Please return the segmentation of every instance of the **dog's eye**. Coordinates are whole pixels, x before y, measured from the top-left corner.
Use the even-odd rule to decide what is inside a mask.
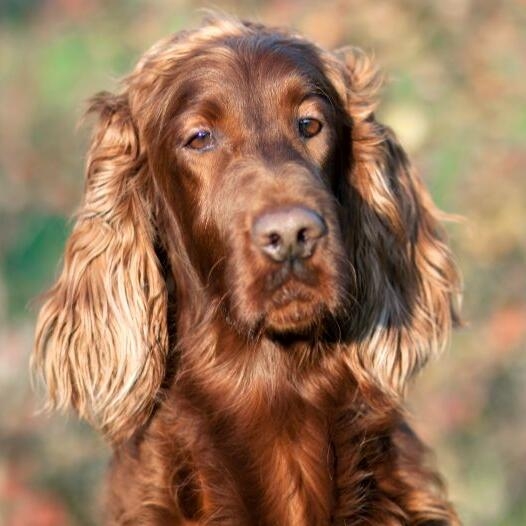
[[[302,118],[298,120],[298,128],[300,135],[304,138],[311,138],[319,134],[322,128],[322,123],[318,120],[314,118],[310,118]]]
[[[211,132],[207,130],[200,130],[192,136],[186,144],[186,147],[195,150],[201,151],[210,149],[214,144],[213,138]]]

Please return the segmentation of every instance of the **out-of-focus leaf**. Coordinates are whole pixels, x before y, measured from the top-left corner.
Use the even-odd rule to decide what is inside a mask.
[[[41,0],[2,0],[0,3],[0,22],[21,23],[26,18],[30,16],[34,10],[38,8],[41,3]]]
[[[38,69],[37,77],[41,83],[42,96],[48,103],[61,105],[70,100],[76,88],[82,81],[86,65],[91,63],[89,49],[82,35],[71,32],[54,38],[49,45],[35,51],[37,55],[36,65]]]
[[[28,212],[17,219],[17,231],[6,248],[3,259],[0,263],[7,289],[8,301],[8,313],[12,316],[19,316],[26,312],[30,302],[37,295],[42,292],[41,287],[52,279],[60,257],[68,231],[67,222],[64,217],[33,212]]]

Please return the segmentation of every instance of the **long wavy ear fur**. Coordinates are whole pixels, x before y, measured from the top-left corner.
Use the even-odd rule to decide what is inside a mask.
[[[345,88],[343,98],[350,119],[351,157],[348,180],[349,198],[348,216],[351,258],[356,271],[358,308],[353,320],[354,332],[359,343],[357,356],[362,370],[371,372],[382,386],[392,392],[401,393],[410,377],[421,368],[430,355],[437,353],[444,345],[452,324],[458,321],[459,277],[439,221],[446,218],[435,206],[420,179],[413,170],[404,151],[392,131],[377,121],[374,115],[381,79],[372,61],[360,50],[351,48],[338,53],[342,63]]]
[[[89,112],[100,115],[87,160],[85,197],[66,247],[62,272],[56,283],[48,293],[38,318],[33,365],[41,371],[48,388],[50,407],[66,408],[71,403],[81,416],[103,431],[111,441],[123,440],[147,419],[163,377],[167,347],[166,312],[166,289],[155,252],[147,165],[130,112],[126,96],[103,93],[93,99]]]

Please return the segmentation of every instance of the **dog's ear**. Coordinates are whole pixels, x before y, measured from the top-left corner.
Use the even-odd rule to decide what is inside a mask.
[[[373,62],[360,50],[350,48],[337,53],[342,67],[341,96],[347,112],[351,145],[346,187],[347,216],[350,257],[355,268],[357,309],[352,321],[358,347],[357,357],[363,370],[372,373],[384,388],[401,394],[410,377],[435,353],[443,347],[453,322],[458,321],[459,277],[439,221],[447,217],[436,208],[395,135],[389,128],[378,122],[374,115],[381,79]]]
[[[93,99],[89,111],[99,116],[87,160],[84,201],[66,245],[62,272],[52,289],[48,292],[38,318],[33,365],[42,372],[49,392],[50,406],[64,408],[71,403],[81,416],[103,431],[110,440],[119,441],[127,437],[148,418],[163,378],[167,348],[166,309],[166,288],[155,252],[149,177],[146,160],[130,111],[126,94],[118,95],[103,93]]]

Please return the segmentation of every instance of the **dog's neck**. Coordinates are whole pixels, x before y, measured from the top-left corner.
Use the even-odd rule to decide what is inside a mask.
[[[220,400],[222,407],[236,406],[240,401],[245,405],[262,398],[271,409],[275,400],[279,406],[283,398],[296,398],[326,411],[328,406],[334,406],[341,397],[342,391],[348,391],[355,383],[348,365],[342,359],[342,342],[332,339],[314,335],[306,336],[287,335],[282,337],[262,332],[252,334],[242,331],[226,319],[223,312],[218,308],[212,314],[209,306],[202,318],[187,318],[178,324],[176,354],[178,371],[176,381],[180,382],[189,379],[207,378],[206,392],[212,400]],[[332,381],[325,386],[323,379],[330,367]],[[224,402],[232,396],[232,404]]]
[[[307,341],[278,342],[263,335],[256,343],[242,337],[218,317],[210,323],[202,323],[180,339],[180,362],[173,386],[175,399],[185,398],[193,410],[192,421],[199,419],[202,426],[201,437],[214,452],[214,458],[221,459],[222,466],[208,466],[205,470],[223,469],[233,477],[243,494],[243,503],[265,498],[270,503],[262,509],[273,510],[275,517],[269,517],[269,523],[279,524],[287,516],[287,524],[328,524],[335,467],[333,451],[332,429],[344,401],[357,389],[353,379],[338,356],[338,349]],[[313,523],[308,514],[318,518]],[[199,385],[198,381],[206,381],[206,385]],[[331,368],[332,374],[327,374],[327,368]],[[309,502],[309,511],[303,507]]]
[[[347,361],[350,353],[339,344],[324,344],[310,351],[319,352],[317,360],[300,361],[295,353],[308,343],[298,341],[286,346],[270,338],[263,337],[255,343],[243,337],[216,316],[196,324],[185,333],[179,325],[177,371],[145,433],[136,437],[132,451],[139,446],[147,459],[168,458],[169,483],[163,479],[162,484],[170,484],[177,489],[174,506],[189,521],[198,521],[202,518],[221,517],[225,524],[285,524],[292,526],[331,524],[334,506],[339,506],[339,516],[351,516],[362,504],[363,491],[383,473],[373,473],[379,457],[389,455],[389,437],[399,420],[398,408],[371,385],[363,385],[353,373],[356,367]]]

